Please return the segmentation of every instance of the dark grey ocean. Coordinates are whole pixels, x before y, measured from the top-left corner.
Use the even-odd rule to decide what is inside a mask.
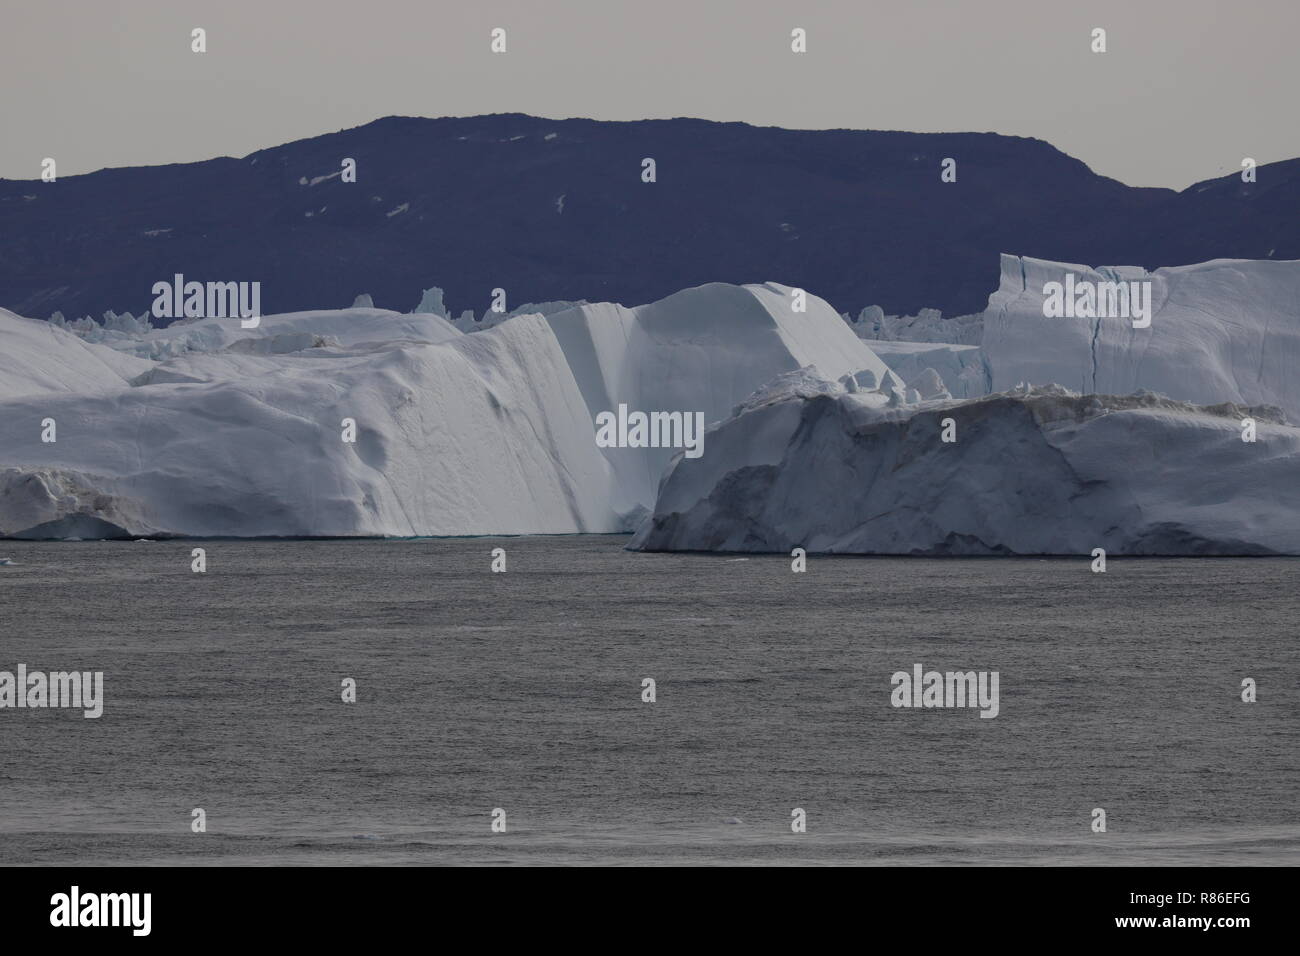
[[[1298,559],[1112,559],[1105,575],[1090,572],[1090,560],[810,558],[806,574],[792,574],[788,557],[629,554],[621,536],[385,541],[1,543],[0,670],[103,670],[105,702],[99,720],[68,710],[0,709],[0,864],[624,864],[639,863],[1300,864],[1300,646],[1297,642]],[[982,720],[977,710],[891,707],[891,673],[924,669],[999,671],[999,716]],[[490,573],[492,548],[506,548],[508,572]],[[207,573],[192,573],[190,550],[207,548]],[[1258,703],[1240,700],[1245,677],[1258,682]],[[791,832],[792,809],[806,810],[807,833]],[[1107,832],[1091,832],[1093,808],[1106,810]],[[506,811],[506,833],[491,832],[493,808]],[[341,701],[343,679],[356,680],[357,702]],[[205,810],[207,832],[191,832],[193,809]],[[656,680],[656,702],[641,701],[644,677]]]

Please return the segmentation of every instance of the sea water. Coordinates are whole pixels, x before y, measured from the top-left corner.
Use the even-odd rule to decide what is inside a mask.
[[[407,540],[4,543],[0,583],[0,670],[103,672],[102,715],[87,720],[80,710],[0,709],[0,864],[925,863],[1300,863],[1300,656],[1296,559],[1111,559],[1101,575],[1079,559],[809,558],[806,573],[792,573],[788,556],[632,554],[621,535]],[[891,707],[892,673],[924,669],[999,673],[999,710]],[[206,548],[206,572],[191,571],[193,547]],[[496,547],[506,549],[506,572],[491,572]],[[1257,702],[1241,700],[1245,678],[1256,682]],[[806,833],[791,830],[794,810],[806,813]],[[1095,809],[1105,810],[1106,832],[1094,832]],[[493,811],[503,811],[505,832],[493,832]],[[346,680],[355,681],[355,703],[343,701]]]

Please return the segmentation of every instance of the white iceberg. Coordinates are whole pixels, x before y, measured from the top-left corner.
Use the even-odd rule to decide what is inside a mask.
[[[1001,286],[984,317],[982,345],[879,341],[880,356],[825,303],[778,284],[700,286],[647,305],[545,303],[534,313],[495,316],[467,335],[437,311],[402,314],[369,307],[265,316],[254,330],[233,319],[189,320],[161,329],[116,317],[111,328],[57,327],[0,311],[0,535],[83,538],[154,535],[443,535],[639,531],[635,545],[646,548],[907,553],[1200,553],[1299,553],[1297,433],[1283,418],[1300,414],[1296,379],[1298,263],[1213,263],[1178,269],[1081,272],[1154,282],[1152,326],[1044,318],[1040,286],[1071,267],[1006,257]],[[595,416],[620,409],[699,415],[710,427],[697,460],[671,447],[597,447]],[[1159,388],[1179,398],[1091,396],[1023,384],[1056,379],[1079,390]],[[1257,420],[1257,442],[1240,440],[1245,416]],[[940,441],[946,417],[956,422],[956,442]],[[46,419],[57,423],[57,441],[46,441]],[[433,289],[421,304],[442,309]]]
[[[820,388],[750,400],[706,436],[710,453],[698,460],[676,458],[664,479],[652,518],[639,529],[630,546],[645,550],[787,552],[798,546],[810,552],[881,554],[1089,554],[1096,547],[1113,554],[1300,554],[1300,429],[1283,424],[1278,409],[1192,406],[1149,393],[1126,397],[1082,396],[1056,386],[1028,388],[975,400],[885,408],[827,382]],[[1243,441],[1243,419],[1255,419],[1256,442]],[[950,419],[952,442],[942,440]]]
[[[151,369],[146,384],[98,393],[93,401],[80,394],[32,394],[9,398],[0,407],[0,533],[21,534],[48,524],[56,537],[88,535],[50,524],[74,517],[99,519],[132,536],[164,534],[209,535],[409,535],[610,531],[620,526],[608,506],[610,473],[591,436],[584,404],[550,329],[540,317],[521,317],[487,335],[465,336],[443,323],[444,342],[397,341],[370,348],[317,349],[301,354],[195,353]],[[57,443],[41,442],[39,422],[48,416],[58,423]],[[409,316],[384,321],[390,331],[408,331]],[[356,442],[343,441],[344,419],[356,422]],[[303,326],[303,320],[271,321],[267,330]],[[327,314],[318,328],[339,331]]]
[[[594,415],[623,403],[641,411],[701,411],[713,421],[773,375],[809,364],[821,375],[860,374],[901,390],[900,382],[821,300],[810,297],[807,313],[794,313],[785,287],[709,285],[633,310],[610,304],[564,308],[548,316],[515,314],[489,330],[466,335],[434,313],[403,314],[368,308],[264,316],[256,329],[243,329],[238,319],[203,319],[111,339],[115,349],[90,345],[65,331],[8,315],[23,336],[44,335],[38,345],[11,352],[0,409],[0,534],[49,537],[392,535],[396,536],[629,531],[653,507],[658,478],[673,449],[597,447]],[[48,417],[57,421],[57,442],[42,442],[40,423]],[[355,442],[343,440],[347,421],[355,422]]]

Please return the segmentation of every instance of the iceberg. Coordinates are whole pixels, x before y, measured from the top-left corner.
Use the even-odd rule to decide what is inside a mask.
[[[265,316],[256,330],[229,319],[190,320],[131,334],[117,332],[94,346],[61,329],[6,314],[0,336],[18,328],[0,373],[0,535],[39,537],[441,535],[630,531],[653,507],[659,476],[673,448],[598,448],[594,416],[624,404],[637,410],[703,413],[707,422],[724,418],[732,406],[774,375],[807,366],[826,376],[858,375],[902,392],[905,387],[824,302],[809,295],[807,312],[793,312],[788,287],[713,284],[640,307],[556,303],[550,314],[515,314],[469,335],[436,313],[404,314],[366,307]],[[41,421],[57,422],[57,442],[41,441]]]
[[[256,330],[229,319],[184,320],[161,329],[116,317],[110,327],[42,323],[0,311],[0,536],[47,538],[182,536],[401,536],[637,531],[632,546],[652,550],[808,551],[897,554],[1085,554],[1098,546],[1116,554],[1299,554],[1300,404],[1296,379],[1298,262],[1217,262],[1166,270],[1092,269],[1008,256],[975,344],[863,339],[822,299],[778,283],[701,285],[645,305],[545,302],[534,311],[490,315],[466,332],[448,319],[435,288],[408,314],[366,307],[265,316]],[[1123,319],[1047,318],[1042,289],[1068,272],[1083,280],[1151,282],[1153,314],[1147,329]],[[672,422],[692,423],[690,441],[632,441],[635,425],[656,418],[669,436]],[[600,417],[621,423],[601,441]],[[925,314],[926,336],[946,320]]]
[[[679,456],[665,476],[653,514],[628,547],[652,551],[788,552],[797,547],[820,553],[953,555],[1028,554],[1090,554],[1095,547],[1113,554],[1300,554],[1300,429],[1284,424],[1278,409],[1220,405],[1203,408],[1146,392],[1131,396],[1084,396],[1057,386],[1027,387],[978,399],[883,408],[830,381],[813,388],[770,390],[751,399],[707,435],[708,455],[693,461]],[[1243,418],[1255,420],[1256,441],[1243,441]]]
[[[523,316],[486,335],[465,336],[442,322],[441,343],[396,338],[375,346],[318,348],[290,354],[225,351],[185,354],[136,378],[139,383],[87,397],[76,393],[25,394],[0,402],[0,534],[86,537],[85,529],[69,530],[69,519],[96,519],[92,537],[180,534],[199,536],[412,535],[613,531],[620,526],[608,507],[610,471],[586,430],[586,408],[549,327],[540,317]],[[410,332],[407,322],[422,318],[362,314],[352,338],[373,336],[381,325],[393,334]],[[263,322],[265,336],[312,325],[298,316]],[[48,417],[59,423],[56,443],[41,442],[39,422]],[[336,317],[325,313],[315,328],[340,334]],[[345,418],[355,422],[355,442],[344,441]]]

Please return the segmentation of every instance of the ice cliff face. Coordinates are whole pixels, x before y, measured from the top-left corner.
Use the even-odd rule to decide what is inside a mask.
[[[980,346],[989,368],[991,391],[1001,391],[1023,382],[1038,384],[1056,383],[1085,393],[1124,394],[1144,388],[1190,402],[1278,405],[1292,422],[1300,422],[1300,261],[1224,260],[1147,271],[1134,267],[1090,267],[1003,255],[999,289],[989,298]],[[1120,317],[1044,317],[1045,285],[1063,281],[1067,274],[1093,285],[1113,281],[1149,283],[1152,309],[1149,328],[1135,328],[1133,321]]]
[[[631,309],[604,302],[547,315],[592,416],[626,403],[629,409],[703,412],[706,424],[725,419],[734,404],[778,375],[809,365],[830,379],[867,371],[877,384],[888,380],[901,392],[906,385],[856,336],[825,301],[808,294],[805,311],[795,312],[792,288],[775,284],[737,286],[715,283],[679,292],[661,301]],[[660,476],[675,452],[671,449],[608,448],[604,451],[616,476],[616,509],[623,511],[652,506]]]
[[[1129,397],[1081,396],[1057,387],[998,394],[980,400],[883,409],[827,382],[816,388],[757,395],[708,435],[710,454],[699,460],[677,459],[665,477],[654,515],[636,535],[631,546],[646,550],[791,551],[892,554],[1087,554],[1099,547],[1112,554],[1300,554],[1300,429],[1281,424],[1276,409],[1201,408],[1147,394]],[[1257,442],[1242,441],[1242,417],[1256,418]],[[953,442],[941,440],[949,419]]]
[[[936,371],[953,397],[977,397],[1025,383],[1058,384],[1084,393],[1128,394],[1143,388],[1195,403],[1229,402],[1276,405],[1293,421],[1300,423],[1300,309],[1300,261],[1221,260],[1148,272],[1138,267],[1092,267],[1003,254],[1000,283],[982,316],[944,319],[930,309],[908,324],[871,323],[879,309],[868,309],[853,327],[861,334],[874,328],[868,344],[909,384],[928,367]],[[1045,288],[1068,277],[1080,289],[1115,282],[1149,284],[1153,315],[1148,328],[1135,328],[1132,317],[1079,315],[1051,317],[1045,314]]]

